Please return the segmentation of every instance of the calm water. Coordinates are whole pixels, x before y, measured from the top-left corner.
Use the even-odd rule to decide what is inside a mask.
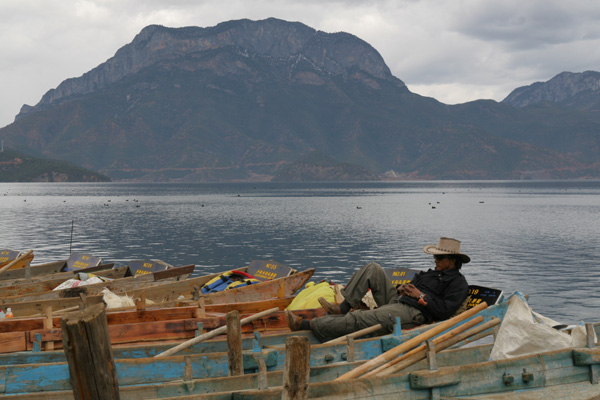
[[[67,258],[70,251],[86,252],[102,257],[104,261],[125,264],[131,259],[158,258],[175,265],[196,264],[198,274],[243,266],[253,259],[273,259],[298,269],[316,268],[315,279],[329,278],[342,284],[361,265],[374,260],[387,267],[398,266],[425,269],[433,266],[432,257],[422,251],[423,245],[436,243],[441,235],[462,240],[462,248],[473,260],[462,268],[470,283],[499,288],[509,294],[517,290],[529,295],[534,310],[561,322],[600,321],[600,266],[600,182],[515,181],[493,182],[441,182],[313,184],[122,184],[0,184],[1,248],[35,252],[35,263]]]

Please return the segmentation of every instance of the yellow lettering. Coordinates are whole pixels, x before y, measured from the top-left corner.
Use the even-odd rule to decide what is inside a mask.
[[[81,269],[86,268],[90,265],[88,263],[84,263],[80,261],[76,261],[73,265],[74,268],[78,268]]]
[[[266,264],[265,267],[271,269],[277,269],[277,266],[273,264]]]

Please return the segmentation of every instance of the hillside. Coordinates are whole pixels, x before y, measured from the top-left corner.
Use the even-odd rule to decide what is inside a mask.
[[[338,180],[377,179],[392,176],[402,179],[484,179],[581,178],[598,177],[600,124],[597,112],[542,101],[518,107],[508,102],[479,101],[453,106],[411,93],[400,79],[394,77],[377,51],[364,41],[348,33],[322,33],[302,24],[269,19],[260,21],[241,20],[225,22],[214,27],[168,28],[154,25],[143,29],[131,42],[117,51],[114,57],[80,77],[68,79],[45,94],[36,106],[24,106],[15,122],[0,130],[5,144],[28,153],[66,160],[108,175],[115,180],[164,181],[281,180]],[[306,154],[322,154],[325,158],[306,158]]]
[[[35,158],[15,151],[3,149],[0,153],[0,182],[102,182],[111,181],[108,177],[63,161]]]

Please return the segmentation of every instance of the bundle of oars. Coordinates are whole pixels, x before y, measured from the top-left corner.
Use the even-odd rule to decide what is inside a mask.
[[[434,326],[430,329],[415,337],[406,341],[375,358],[335,379],[340,381],[359,377],[382,376],[396,373],[427,357],[427,346],[422,343],[432,339],[436,351],[440,351],[481,333],[499,324],[500,320],[496,317],[483,324],[483,316],[478,316],[462,324],[459,324],[486,308],[488,304],[484,302],[468,310],[453,318]],[[455,328],[442,335],[434,337],[455,326]]]

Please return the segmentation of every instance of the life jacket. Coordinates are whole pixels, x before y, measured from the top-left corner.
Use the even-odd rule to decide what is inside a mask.
[[[204,294],[216,292],[253,284],[262,282],[251,275],[241,271],[233,270],[224,273],[207,282],[201,289],[201,293]]]

